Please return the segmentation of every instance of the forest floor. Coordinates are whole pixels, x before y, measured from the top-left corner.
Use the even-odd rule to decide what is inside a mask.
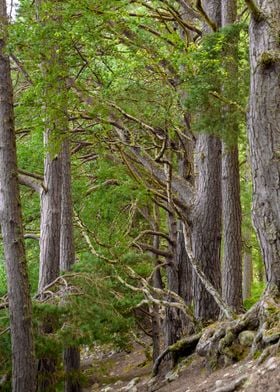
[[[164,392],[230,392],[235,391],[258,392],[280,392],[280,356],[271,357],[266,361],[260,365],[255,361],[251,360],[243,361],[215,371],[211,370],[205,366],[205,360],[195,354],[181,362],[173,371],[167,372],[156,382],[151,377],[152,363],[146,359],[145,350],[140,344],[134,344],[130,352],[109,352],[105,353],[101,350],[83,355],[82,366],[84,374],[88,380],[88,387],[82,391],[87,392],[153,392],[157,391]]]

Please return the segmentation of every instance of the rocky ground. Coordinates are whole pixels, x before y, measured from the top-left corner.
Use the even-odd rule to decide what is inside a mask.
[[[172,371],[164,373],[159,381],[151,378],[152,363],[146,359],[145,350],[142,346],[135,344],[131,352],[112,352],[103,353],[101,349],[100,353],[84,354],[83,363],[83,371],[89,381],[88,386],[83,392],[153,392],[157,391],[164,392],[230,392],[235,391],[258,392],[280,392],[280,356],[272,356],[261,364],[258,364],[258,360],[245,360],[227,367],[214,371],[206,367],[205,359],[194,354],[188,358],[181,361],[177,367]]]

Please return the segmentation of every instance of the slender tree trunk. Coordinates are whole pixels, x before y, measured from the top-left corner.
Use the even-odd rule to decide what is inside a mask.
[[[250,34],[250,53],[251,75],[250,102],[248,120],[248,132],[253,179],[253,222],[257,232],[266,269],[266,274],[268,286],[268,290],[280,289],[280,211],[280,133],[279,129],[280,119],[280,54],[279,31],[280,9],[280,0],[255,0],[254,4],[259,7],[259,11],[249,5],[252,12],[249,34]]]
[[[229,306],[234,310],[238,312],[242,310],[242,245],[241,222],[240,183],[238,148],[238,141],[239,125],[237,120],[234,115],[234,109],[226,105],[224,108],[225,119],[224,124],[224,140],[222,144],[222,188],[223,210],[223,230],[224,250],[222,290],[224,299]],[[227,71],[229,80],[237,80],[238,76],[238,55],[237,50],[238,40],[234,35],[232,41],[228,43],[225,55],[226,60],[224,65]],[[236,21],[237,7],[236,0],[229,0],[222,3],[222,27],[232,24]],[[227,85],[223,87],[226,96],[233,93],[228,90]]]
[[[153,363],[157,359],[160,353],[160,330],[161,332],[160,317],[159,312],[160,310],[158,305],[153,303],[152,308],[152,330],[153,352]],[[153,276],[153,287],[157,288],[162,289],[162,282],[160,270],[161,269],[157,268],[154,273]],[[158,236],[154,236],[153,242],[153,246],[155,249],[159,249],[160,245],[160,239]],[[158,258],[156,255],[155,260],[155,268],[158,264]],[[153,228],[158,230],[158,227]]]
[[[74,237],[73,228],[73,208],[71,188],[71,160],[69,139],[66,137],[62,145],[62,151],[61,155],[62,159],[62,185],[61,208],[61,224],[60,231],[61,229],[60,242],[60,271],[62,272],[70,270],[75,261]],[[78,374],[80,367],[80,356],[79,347],[71,346],[64,349],[64,366],[66,374],[66,378],[64,390],[66,392],[81,392],[81,386],[78,378]]]
[[[52,156],[51,152],[47,152],[44,165],[44,180],[46,191],[41,192],[41,217],[40,240],[40,259],[39,282],[38,292],[43,292],[44,287],[56,279],[59,275],[60,241],[60,228],[61,206],[61,185],[62,181],[61,172],[61,156],[60,152],[57,156]],[[46,354],[44,358],[40,358],[38,365],[38,381],[37,390],[40,392],[55,392],[55,388],[56,378],[55,374],[57,363],[57,359]],[[48,334],[53,332],[53,319],[46,316],[41,327],[42,334]],[[50,148],[49,138],[51,130],[45,132],[45,145]]]
[[[0,26],[1,30],[0,45],[0,212],[8,285],[8,295],[12,349],[12,392],[33,392],[35,388],[35,361],[32,330],[32,319],[31,302],[24,245],[20,199],[17,171],[16,142],[14,123],[12,82],[11,81],[9,57],[6,53],[5,42],[8,22],[5,1],[0,0]]]
[[[60,230],[61,208],[61,186],[62,182],[61,169],[61,157],[60,153],[54,157],[51,152],[47,152],[44,165],[44,180],[46,191],[43,191],[41,195],[41,211],[40,244],[40,260],[39,283],[39,293],[43,290],[45,286],[55,280],[59,275],[60,243]],[[45,135],[45,146],[50,149],[49,138],[50,131],[47,131]]]
[[[244,300],[251,297],[251,288],[253,280],[253,268],[252,255],[251,234],[249,230],[247,230],[245,235],[244,237],[243,258],[243,300]]]
[[[221,196],[221,141],[215,135],[203,134],[198,134],[195,149],[195,173],[197,173],[196,184],[196,204],[192,213],[192,246],[195,259],[199,261],[202,270],[206,276],[216,289],[220,291],[221,287],[221,279],[220,256],[222,203]],[[206,290],[197,275],[194,272],[193,279],[193,287],[195,314],[197,318],[202,320],[215,319],[219,316],[219,309],[213,298]],[[203,8],[214,23],[219,27],[221,24],[221,7],[220,0],[213,0],[209,1],[202,1]],[[210,33],[209,27],[205,26],[205,32]]]

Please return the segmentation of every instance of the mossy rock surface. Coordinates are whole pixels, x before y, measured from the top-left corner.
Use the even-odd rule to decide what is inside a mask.
[[[243,331],[239,334],[238,338],[241,345],[247,347],[251,347],[255,338],[257,332],[246,330],[244,331]]]

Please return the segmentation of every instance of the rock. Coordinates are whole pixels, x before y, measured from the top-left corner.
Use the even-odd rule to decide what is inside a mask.
[[[272,357],[270,358],[269,358],[265,364],[265,368],[270,371],[277,369],[279,365],[279,362],[276,357]]]
[[[139,381],[139,377],[135,377],[137,378],[132,379],[126,386],[121,389],[121,391],[126,392],[126,391],[129,392],[137,392],[137,388],[135,386],[138,382]]]
[[[245,330],[240,333],[238,337],[239,339],[240,344],[243,346],[248,347],[252,346],[252,344],[254,340],[255,336],[255,332],[247,330]]]
[[[102,388],[100,392],[113,392],[114,391],[112,387],[108,386],[103,388]]]
[[[223,380],[216,380],[215,385],[217,388],[222,386],[223,384]]]
[[[165,380],[166,380],[170,382],[176,380],[179,376],[178,372],[174,371],[169,371],[165,376]]]

